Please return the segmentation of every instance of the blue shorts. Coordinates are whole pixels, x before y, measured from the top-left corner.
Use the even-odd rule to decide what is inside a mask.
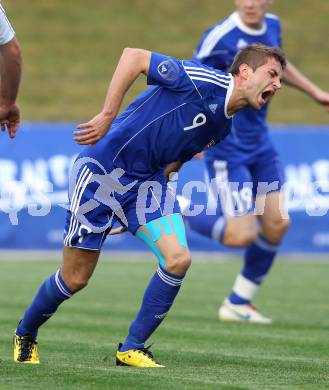
[[[254,201],[257,195],[261,195],[272,192],[279,191],[283,184],[283,172],[278,158],[278,154],[270,144],[268,148],[264,148],[260,151],[252,154],[241,154],[241,158],[239,161],[221,160],[205,159],[207,172],[208,190],[208,199],[211,208],[217,207],[216,215],[228,218],[244,215],[250,213],[254,210]]]
[[[173,213],[181,213],[177,200],[167,184],[167,180],[161,172],[142,180],[126,173],[122,169],[116,168],[105,170],[98,161],[90,159],[78,159],[73,167],[69,185],[69,194],[70,204],[67,213],[64,234],[64,246],[95,250],[100,250],[107,236],[114,224],[119,223],[127,228],[131,233],[135,234],[139,227],[151,221]]]

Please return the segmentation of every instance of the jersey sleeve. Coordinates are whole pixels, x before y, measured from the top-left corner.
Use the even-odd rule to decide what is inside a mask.
[[[5,12],[2,6],[0,4],[0,45],[3,45],[7,43],[11,40],[12,40],[15,35],[15,33],[9,21],[6,16]]]
[[[274,42],[272,44],[273,46],[278,47],[282,47],[282,31],[280,18],[276,15],[267,12],[266,16],[266,20],[268,27],[270,30],[271,36]]]
[[[176,59],[172,57],[167,56],[154,52],[152,52],[150,65],[147,80],[148,85],[156,85],[170,89],[176,91],[185,91],[191,88],[191,84],[190,80],[185,71],[183,66],[182,61]]]
[[[231,54],[228,49],[226,42],[228,28],[232,28],[229,19],[224,19],[219,23],[205,32],[201,38],[199,43],[194,52],[193,60],[194,59],[201,63],[215,68],[224,70],[228,68],[232,61]]]
[[[279,47],[282,48],[282,31],[281,22],[279,18],[278,17],[277,25],[278,33]]]

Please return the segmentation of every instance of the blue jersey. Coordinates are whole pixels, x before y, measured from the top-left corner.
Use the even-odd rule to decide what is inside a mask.
[[[277,16],[270,14],[266,14],[264,23],[262,29],[258,30],[251,29],[244,25],[236,11],[227,18],[223,20],[206,32],[202,38],[195,52],[194,58],[200,62],[219,69],[228,70],[233,61],[235,54],[242,48],[253,43],[261,43],[270,46],[277,47],[281,47],[281,29],[280,22]],[[223,149],[214,148],[207,152],[207,156],[211,156],[215,158],[218,152],[221,156],[226,152],[227,156],[230,156],[235,148],[240,148],[244,150],[251,150],[261,144],[263,140],[267,138],[267,129],[266,118],[268,106],[267,104],[259,111],[249,108],[244,109],[234,115],[232,132],[223,143]]]
[[[86,148],[80,155],[95,158],[107,169],[122,168],[127,174],[141,179],[145,179],[162,170],[168,164],[174,161],[184,162],[190,159],[197,153],[221,141],[230,132],[232,120],[227,113],[227,106],[233,87],[234,80],[232,75],[214,69],[192,60],[179,60],[156,53],[152,53],[148,76],[148,84],[153,85],[136,98],[113,123],[107,135],[94,146]]]

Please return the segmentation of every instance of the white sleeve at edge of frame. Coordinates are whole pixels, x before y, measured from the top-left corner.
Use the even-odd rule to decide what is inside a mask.
[[[5,13],[3,8],[0,3],[0,45],[3,45],[7,43],[11,40],[12,40],[15,35],[15,33]]]

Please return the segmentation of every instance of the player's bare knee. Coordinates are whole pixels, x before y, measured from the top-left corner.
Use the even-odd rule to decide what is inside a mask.
[[[246,228],[248,227],[241,229],[226,229],[224,233],[223,240],[223,244],[227,246],[238,248],[244,248],[248,246],[256,240],[257,236],[257,230],[252,227]]]
[[[172,273],[176,275],[181,275],[185,274],[190,266],[192,261],[190,252],[187,249],[183,248],[182,249],[175,251],[166,257],[165,262],[166,260],[166,267],[168,271],[168,272]]]
[[[288,228],[290,223],[290,219],[286,219],[278,218],[279,219],[274,219],[270,221],[267,221],[262,228],[263,232],[263,235],[270,241],[275,243],[279,243],[281,241],[285,234]]]
[[[64,279],[66,284],[71,291],[76,292],[80,290],[81,290],[87,286],[89,280],[88,276],[80,273],[72,273],[68,278]]]

